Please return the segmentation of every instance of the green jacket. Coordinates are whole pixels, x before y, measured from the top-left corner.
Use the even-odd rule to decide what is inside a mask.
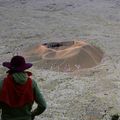
[[[44,112],[47,106],[44,98],[40,91],[39,87],[38,87],[36,82],[33,79],[32,81],[32,85],[34,93],[36,97],[34,98],[36,98],[35,101],[37,105],[36,109],[35,109],[32,111],[31,112],[33,103],[29,104],[27,104],[24,106],[20,108],[12,108],[7,105],[3,103],[0,103],[0,108],[2,109],[2,113],[1,118],[3,120],[32,120],[32,118],[33,118],[38,115],[39,115]],[[25,83],[28,77],[26,74],[27,73],[15,73],[14,72],[13,77],[16,83],[23,84]],[[3,82],[3,80],[0,80],[0,90],[1,90]]]

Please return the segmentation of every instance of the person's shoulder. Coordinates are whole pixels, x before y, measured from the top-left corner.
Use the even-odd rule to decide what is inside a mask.
[[[32,86],[34,89],[37,85],[37,83],[33,78],[32,80]]]
[[[3,84],[4,78],[3,76],[0,76],[0,89],[1,89]]]
[[[0,78],[0,85],[2,85],[4,80]]]

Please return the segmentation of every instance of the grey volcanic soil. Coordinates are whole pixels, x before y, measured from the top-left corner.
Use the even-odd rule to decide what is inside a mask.
[[[18,53],[21,54],[25,50],[37,44],[46,42],[65,41],[75,40],[82,39],[99,47],[105,52],[104,58],[100,64],[94,68],[77,71],[71,74],[69,73],[56,72],[48,70],[42,70],[40,67],[39,69],[35,66],[30,70],[34,72],[34,77],[37,81],[40,86],[41,86],[41,90],[44,94],[48,104],[48,108],[43,114],[35,118],[42,120],[109,120],[111,115],[116,114],[120,114],[120,61],[120,0],[0,0],[0,60],[1,64],[4,60],[9,60],[11,56]],[[5,74],[5,69],[1,65],[0,75]],[[37,61],[35,59],[33,63]]]

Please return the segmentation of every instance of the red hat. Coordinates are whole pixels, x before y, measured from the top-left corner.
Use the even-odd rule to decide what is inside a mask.
[[[13,70],[17,72],[21,72],[33,66],[32,65],[31,63],[26,63],[24,57],[20,56],[16,55],[18,56],[14,56],[11,60],[11,62],[3,62],[2,66],[3,64],[3,66],[9,68],[7,69]]]

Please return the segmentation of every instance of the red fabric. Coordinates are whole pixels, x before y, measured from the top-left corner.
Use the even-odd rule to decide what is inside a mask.
[[[32,82],[31,78],[28,78],[27,82],[26,83],[21,85],[22,84],[18,84],[14,82],[12,75],[8,75],[7,78],[4,79],[2,88],[0,97],[0,101],[10,106],[11,107],[21,107],[26,104],[29,103],[33,102],[34,100],[34,98],[32,86]]]

